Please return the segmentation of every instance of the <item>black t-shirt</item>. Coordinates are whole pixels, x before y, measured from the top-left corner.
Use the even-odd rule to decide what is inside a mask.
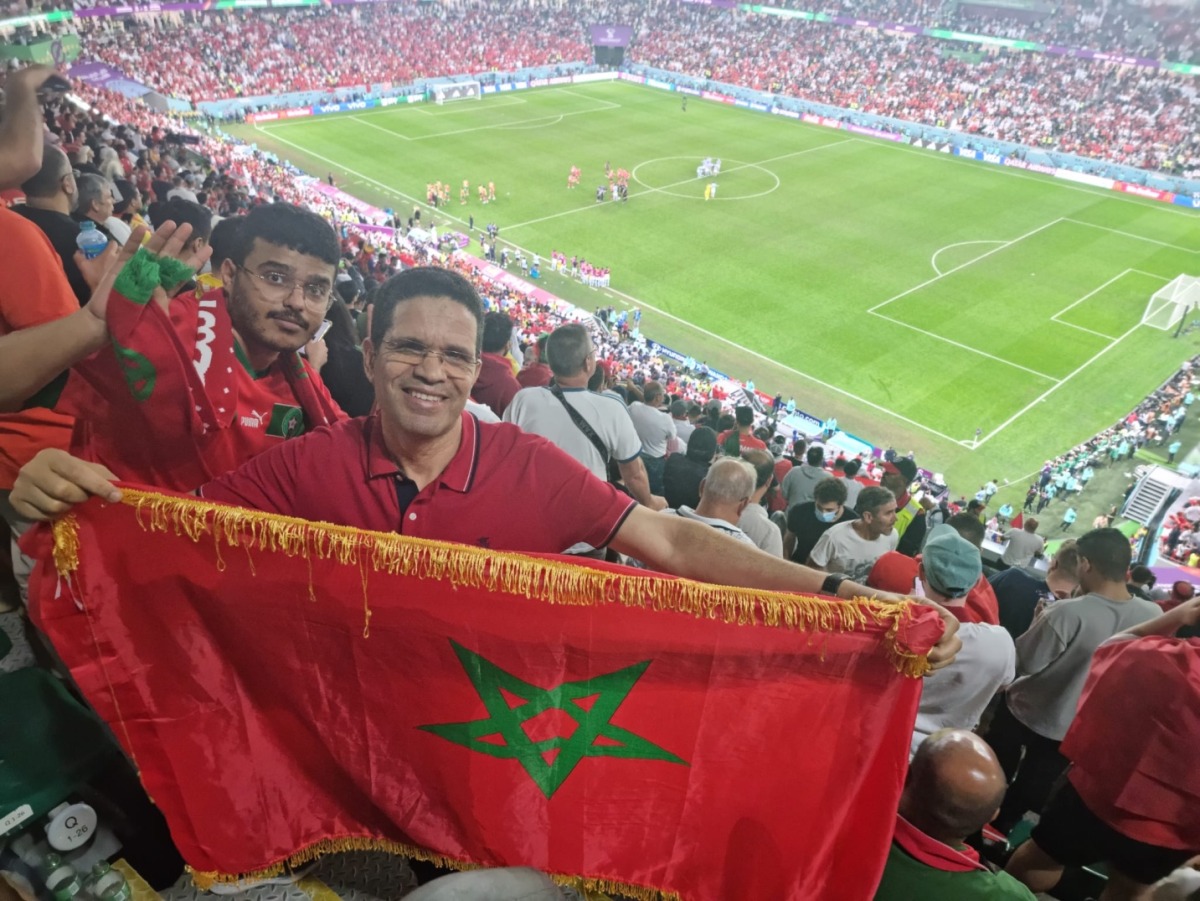
[[[167,194],[172,190],[174,186],[172,181],[161,179],[153,179],[151,185],[151,189],[155,199],[165,202],[167,198]]]
[[[351,417],[362,416],[370,414],[374,401],[374,385],[365,375],[361,351],[352,345],[346,348],[330,345],[328,359],[321,372],[321,377],[335,402]]]
[[[787,512],[787,529],[796,536],[796,544],[791,560],[802,564],[806,563],[811,552],[823,534],[835,525],[857,519],[857,515],[847,507],[843,507],[842,515],[834,522],[823,522],[817,518],[815,501],[807,501],[793,506]]]
[[[55,211],[31,207],[27,205],[14,206],[14,211],[31,221],[46,234],[59,257],[72,289],[81,305],[85,304],[90,298],[91,290],[75,262],[74,255],[78,249],[76,239],[80,229],[79,223],[70,216]]]
[[[1026,632],[1031,626],[1038,600],[1051,596],[1046,581],[1032,576],[1022,568],[1012,567],[991,577],[989,581],[997,597],[1000,625],[1010,632],[1014,640]]]
[[[675,453],[669,456],[666,461],[663,472],[663,482],[664,496],[669,507],[676,509],[682,506],[695,508],[699,503],[699,485],[708,473],[708,465],[689,458],[684,454]]]

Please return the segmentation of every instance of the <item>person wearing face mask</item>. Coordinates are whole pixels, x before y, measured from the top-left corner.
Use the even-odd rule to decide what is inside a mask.
[[[840,577],[865,581],[878,557],[896,549],[898,538],[895,529],[897,504],[893,492],[880,486],[863,489],[856,505],[857,520],[833,526],[822,535],[808,558],[808,565]]]
[[[839,479],[830,477],[816,483],[813,500],[793,505],[787,514],[787,529],[784,539],[784,557],[804,565],[822,535],[835,525],[857,519],[857,514],[846,504],[848,492],[845,483]]]

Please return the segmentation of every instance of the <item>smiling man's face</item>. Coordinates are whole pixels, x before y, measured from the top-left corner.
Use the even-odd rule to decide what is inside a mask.
[[[378,347],[368,340],[364,345],[364,358],[386,426],[410,436],[429,439],[440,438],[455,430],[479,371],[477,359],[478,322],[464,305],[446,297],[418,296],[400,302],[394,309],[391,323]],[[413,362],[413,347],[431,350],[418,362]]]

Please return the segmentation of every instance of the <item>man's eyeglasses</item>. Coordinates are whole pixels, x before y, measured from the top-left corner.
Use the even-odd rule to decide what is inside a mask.
[[[414,366],[419,365],[429,356],[436,356],[448,372],[454,375],[467,376],[473,374],[478,362],[477,358],[459,350],[436,350],[414,340],[385,341],[381,350],[386,362],[395,362]]]
[[[321,312],[327,311],[333,288],[329,282],[315,282],[301,283],[281,273],[268,271],[265,275],[260,275],[239,264],[238,269],[260,282],[260,292],[265,299],[273,303],[282,303],[290,297],[296,289],[300,287],[305,305],[313,311]]]

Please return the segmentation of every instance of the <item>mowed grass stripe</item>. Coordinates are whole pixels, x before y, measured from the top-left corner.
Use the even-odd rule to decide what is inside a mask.
[[[1103,292],[1054,323],[1049,318],[1126,267],[1170,277],[1194,265],[1200,219],[1153,204],[866,138],[804,154],[847,135],[711,103],[695,102],[682,114],[678,96],[621,83],[522,92],[523,107],[505,95],[439,108],[427,106],[361,113],[412,135],[479,129],[443,138],[407,142],[336,115],[249,135],[320,174],[329,167],[364,180],[363,198],[402,209],[403,195],[422,198],[426,182],[440,179],[453,185],[451,209],[432,214],[441,223],[496,221],[502,236],[546,258],[552,248],[613,267],[616,288],[645,304],[644,332],[787,394],[819,414],[836,414],[845,427],[878,441],[916,450],[963,483],[1030,471],[1030,458],[1051,454],[1112,422],[1171,371],[1200,341],[1194,335],[1173,344],[1163,333],[1140,329],[973,452],[961,446],[979,427],[992,431],[1045,392],[1049,382],[945,342],[983,335],[979,349],[1058,378],[1069,374],[1128,326],[1121,304],[1139,289],[1134,279],[1114,282],[1120,297]],[[752,200],[704,203],[700,181],[694,198],[634,191],[629,205],[594,204],[592,196],[606,160],[629,169],[645,161],[680,157],[647,170],[656,186],[691,178],[704,155],[764,164],[780,181],[779,189]],[[1006,241],[1061,217],[1088,223],[1042,247],[1038,267],[1001,266],[1009,249],[965,267],[955,281],[958,297],[915,297],[922,319],[903,301],[895,305],[937,338],[865,314],[868,309],[937,275],[929,261],[940,249],[967,241]],[[457,204],[461,179],[496,182],[501,202],[485,207]],[[626,300],[546,276],[547,286],[585,306]],[[719,181],[722,194],[758,191],[771,180],[748,168]],[[939,258],[942,271],[990,249],[983,245]],[[496,127],[497,123],[529,123],[571,112],[583,113],[537,127]],[[584,169],[579,191],[565,190],[570,165]],[[729,345],[688,330],[685,320],[723,338]],[[1149,295],[1131,302],[1139,318]],[[1152,239],[1154,244],[1104,229]]]

